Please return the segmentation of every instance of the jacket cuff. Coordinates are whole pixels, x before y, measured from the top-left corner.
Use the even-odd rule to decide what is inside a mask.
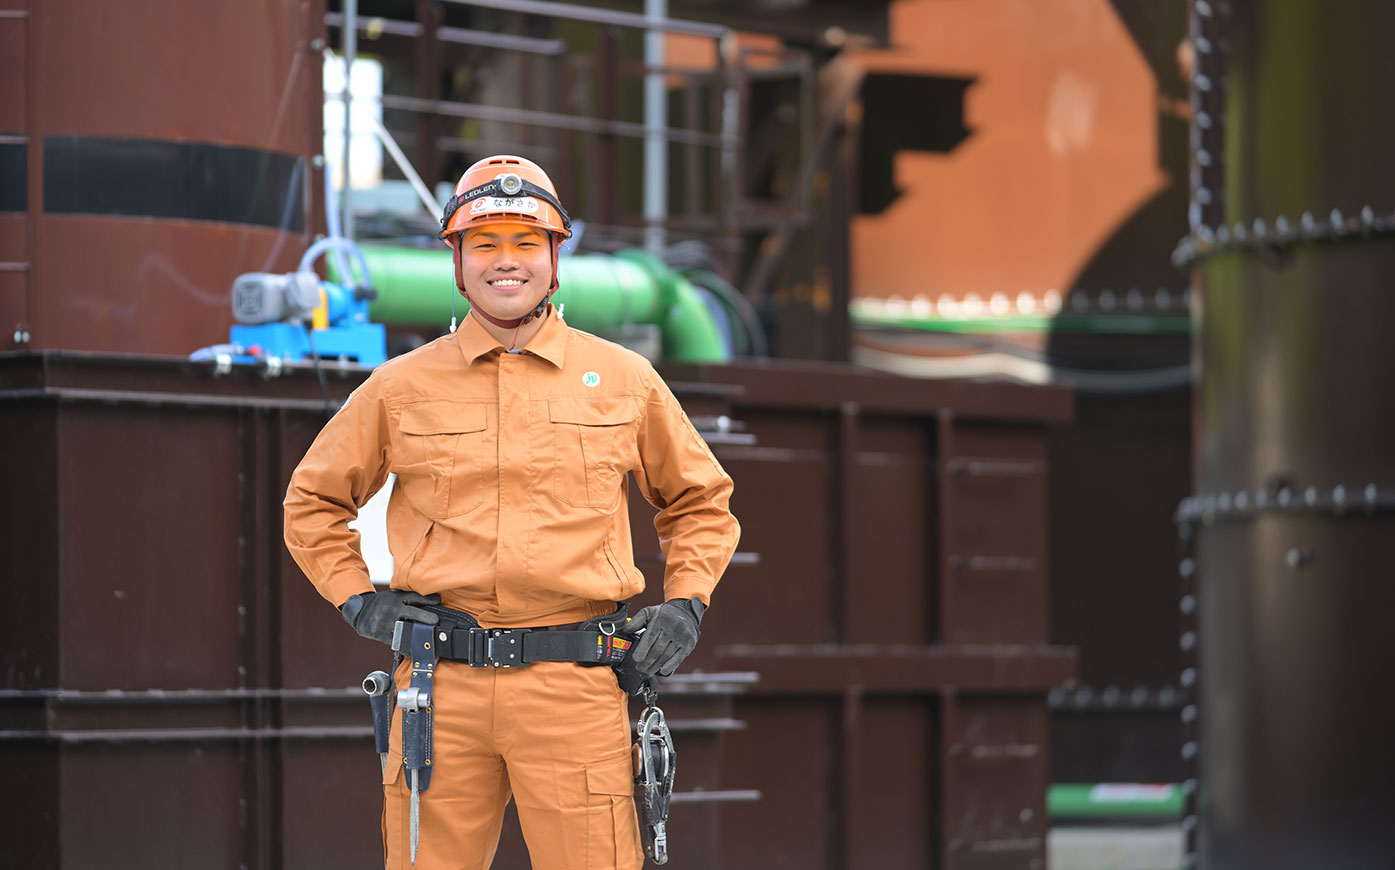
[[[664,585],[664,600],[687,599],[697,596],[705,607],[710,607],[710,594],[714,584],[705,579],[693,576],[666,578]]]
[[[375,591],[370,579],[366,575],[355,573],[347,573],[331,577],[320,586],[320,594],[338,608],[342,606],[349,598],[356,594],[369,593]]]

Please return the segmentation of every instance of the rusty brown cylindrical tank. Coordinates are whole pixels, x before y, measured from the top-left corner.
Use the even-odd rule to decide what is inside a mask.
[[[291,271],[307,245],[320,189],[310,158],[322,149],[321,47],[323,2],[184,4],[146,0],[109,4],[64,0],[11,0],[0,5],[0,234],[0,348],[177,353],[226,340],[231,319],[230,283],[242,271]]]
[[[1395,7],[1380,0],[1259,2],[1194,0],[1191,43],[1194,49],[1192,233],[1178,249],[1178,261],[1193,263],[1199,302],[1196,490],[1178,513],[1195,558],[1183,560],[1183,574],[1197,574],[1198,656],[1182,681],[1197,691],[1199,729],[1183,752],[1199,760],[1197,857],[1202,868],[1387,868],[1395,865],[1390,819],[1395,811],[1395,756],[1388,743],[1395,716],[1389,622],[1395,603],[1388,567],[1395,558],[1395,396],[1388,379],[1395,353],[1390,324],[1395,321],[1395,174],[1388,159],[1395,123],[1384,93]]]

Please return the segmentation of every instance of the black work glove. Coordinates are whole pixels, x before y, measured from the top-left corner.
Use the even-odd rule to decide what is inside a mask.
[[[378,592],[360,594],[350,597],[339,609],[345,619],[359,635],[391,645],[396,621],[405,620],[434,625],[440,621],[437,614],[412,606],[423,604],[439,605],[441,600],[439,594],[423,595],[410,591],[390,589]]]
[[[696,646],[700,636],[699,628],[704,607],[695,595],[692,599],[676,599],[642,609],[622,627],[627,634],[645,629],[636,646],[633,659],[636,668],[646,675],[670,676]]]

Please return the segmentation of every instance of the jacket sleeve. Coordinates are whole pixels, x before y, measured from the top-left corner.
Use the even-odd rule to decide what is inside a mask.
[[[651,370],[646,375],[648,390],[638,440],[641,467],[635,475],[644,497],[659,510],[654,522],[662,552],[666,558],[664,600],[698,596],[706,606],[710,603],[710,595],[734,554],[740,535],[739,525],[729,508],[733,484],[662,379]]]
[[[291,476],[284,503],[284,539],[293,558],[323,597],[338,607],[352,595],[372,591],[371,577],[361,554],[359,534],[346,525],[357,518],[358,510],[387,482],[390,460],[390,437],[389,416],[380,378],[370,376],[323,428]]]

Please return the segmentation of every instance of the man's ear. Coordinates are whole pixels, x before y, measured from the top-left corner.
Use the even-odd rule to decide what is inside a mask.
[[[463,240],[464,232],[455,234],[454,238],[453,253],[453,261],[455,278],[457,289],[464,295],[465,289],[463,281]]]

